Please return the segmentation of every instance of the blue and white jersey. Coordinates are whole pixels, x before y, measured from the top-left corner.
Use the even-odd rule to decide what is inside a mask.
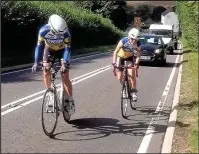
[[[64,48],[66,43],[69,47],[71,42],[71,37],[69,29],[68,28],[67,32],[62,35],[60,34],[54,34],[50,29],[50,25],[47,24],[45,25],[39,30],[38,43],[45,43],[45,45],[46,45],[51,48],[51,49],[56,51]]]

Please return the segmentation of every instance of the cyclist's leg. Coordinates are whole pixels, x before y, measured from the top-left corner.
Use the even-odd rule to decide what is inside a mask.
[[[62,78],[64,89],[66,93],[69,97],[72,97],[72,84],[69,77],[69,69],[67,69],[64,73],[63,71]],[[62,50],[57,51],[57,56],[56,54],[57,58],[59,58],[60,62],[61,63],[63,52],[64,54],[64,49],[60,49]]]
[[[122,77],[123,69],[121,69],[117,68],[116,70],[116,74],[117,78],[120,82],[122,85]],[[118,57],[117,55],[116,63],[116,67],[120,67],[121,66],[125,63],[124,62],[121,57]]]
[[[136,81],[136,77],[135,70],[133,69],[128,69],[128,73],[131,84],[131,89],[133,101],[137,101],[138,99],[137,94],[138,90],[137,92]],[[128,66],[133,66],[134,65],[134,61],[131,59],[130,59],[126,62],[128,62]]]
[[[69,78],[69,69],[63,73],[62,78],[63,83],[65,91],[69,97],[72,97],[72,84]]]
[[[68,99],[67,97],[64,101],[64,109],[68,112],[69,112],[70,115],[74,114],[75,110],[75,106],[73,97],[72,92],[72,84],[69,77],[69,68],[64,72],[62,74],[62,82],[64,87],[64,91],[65,91],[68,97]],[[61,64],[62,57],[64,50],[60,50],[59,52],[59,56],[60,62]],[[67,103],[68,105],[65,104]]]
[[[43,72],[44,83],[46,87],[46,88],[50,88],[51,86],[51,78],[50,65],[48,57],[49,54],[50,56],[50,49],[46,46],[45,46],[43,58],[43,63],[44,67]]]
[[[130,78],[129,77],[131,84],[131,88],[134,92],[135,89],[137,89],[136,80],[136,73],[134,69],[128,69],[128,73]],[[127,62],[128,62],[128,66],[133,66],[134,64],[134,62],[131,57],[130,57]]]

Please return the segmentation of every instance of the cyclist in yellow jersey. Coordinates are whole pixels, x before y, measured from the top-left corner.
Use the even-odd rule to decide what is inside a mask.
[[[112,63],[117,67],[119,67],[124,64],[124,60],[127,60],[128,64],[128,66],[133,66],[134,64],[137,69],[138,65],[139,65],[141,48],[140,46],[141,44],[139,40],[140,36],[140,32],[138,29],[134,28],[133,28],[129,31],[128,36],[129,37],[123,37],[119,42],[117,45],[116,49],[114,50]],[[128,72],[130,76],[130,81],[132,86],[131,88],[132,93],[133,101],[137,101],[138,100],[137,93],[138,91],[136,85],[136,79],[135,70],[133,69],[128,69]],[[123,69],[117,69],[116,76],[117,74],[117,78],[120,82],[121,84],[122,79],[122,75]]]

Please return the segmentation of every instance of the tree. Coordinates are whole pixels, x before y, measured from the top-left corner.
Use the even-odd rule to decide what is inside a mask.
[[[95,13],[101,14],[104,17],[108,18],[112,21],[115,26],[121,29],[125,29],[127,26],[127,19],[126,6],[126,2],[124,1],[74,1],[75,4],[82,7],[90,10],[94,12]]]
[[[159,6],[155,8],[154,8],[153,12],[151,16],[152,20],[157,21],[157,22],[161,21],[161,15],[165,10],[166,12],[166,8],[162,7],[163,6]]]

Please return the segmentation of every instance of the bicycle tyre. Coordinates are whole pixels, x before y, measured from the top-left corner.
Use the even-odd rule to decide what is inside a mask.
[[[63,111],[63,117],[65,122],[70,123],[70,120],[71,116],[67,111]]]
[[[70,120],[71,116],[66,110],[65,112],[64,106],[65,108],[64,104],[65,106],[64,101],[67,97],[64,90],[62,92],[62,97],[63,95],[61,102],[62,100],[62,104],[63,110],[62,111],[63,117],[65,122],[70,123]]]
[[[136,110],[135,104],[135,100],[134,102],[131,94],[131,88],[130,87],[132,87],[130,80],[128,80],[129,84],[129,88],[128,87],[129,91],[129,98],[130,96],[129,100],[130,98],[130,103],[131,109]]]
[[[128,105],[127,100],[129,99],[129,95],[128,90],[127,83],[128,82],[124,81],[122,86],[121,95],[121,109],[122,117],[126,119],[127,115],[127,111]],[[125,89],[126,95],[128,97],[124,98],[123,96],[123,92]]]
[[[42,127],[44,132],[47,136],[52,137],[57,125],[59,113],[57,98],[55,90],[52,88],[48,88],[45,93],[43,98],[42,111]],[[44,110],[46,106],[46,104],[45,100],[46,96],[49,92],[52,92],[54,96],[54,106],[56,115],[54,124],[51,131],[48,131],[46,128],[44,120]]]

